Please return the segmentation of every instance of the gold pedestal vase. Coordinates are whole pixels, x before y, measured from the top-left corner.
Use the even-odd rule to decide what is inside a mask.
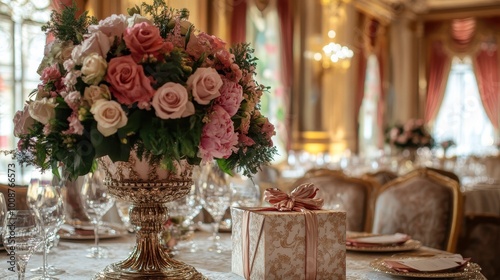
[[[192,266],[169,257],[160,244],[160,234],[168,217],[168,210],[165,204],[187,195],[190,191],[192,183],[192,166],[185,164],[179,165],[175,174],[159,168],[159,164],[151,164],[140,160],[133,154],[128,162],[111,162],[108,157],[100,159],[100,168],[104,168],[106,175],[105,183],[108,187],[109,192],[118,199],[124,200],[132,203],[130,214],[130,222],[137,229],[135,247],[127,259],[107,266],[104,270],[94,277],[94,279],[181,279],[207,279]]]

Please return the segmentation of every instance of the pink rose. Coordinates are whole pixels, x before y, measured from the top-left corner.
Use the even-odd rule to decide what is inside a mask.
[[[154,108],[157,116],[162,119],[172,119],[190,116],[190,115],[194,114],[195,110],[193,103],[189,101],[188,93],[184,86],[172,82],[168,82],[161,87],[157,89],[157,90],[153,98],[152,105]]]
[[[97,127],[98,131],[102,133],[106,137],[116,133],[118,129],[126,125],[128,120],[126,115],[121,106],[118,102],[102,99],[95,102],[90,111],[94,116],[94,117],[97,122]]]
[[[47,83],[50,81],[54,81],[58,80],[61,76],[61,74],[60,72],[57,64],[55,64],[48,67],[44,68],[41,76],[41,80],[45,83]]]
[[[215,104],[217,104],[224,108],[228,112],[230,116],[234,116],[237,112],[243,99],[243,91],[242,86],[225,78],[223,80],[223,84],[219,91],[221,95],[215,100]]]
[[[88,105],[93,105],[97,100],[104,99],[110,99],[110,95],[109,88],[104,84],[98,85],[100,86],[92,85],[90,86],[85,88],[83,98],[90,104]]]
[[[199,68],[187,79],[187,84],[189,88],[192,92],[192,94],[196,102],[203,105],[209,104],[211,100],[220,96],[219,90],[223,84],[222,80],[220,76],[214,68]]]
[[[32,118],[36,120],[45,125],[49,123],[49,121],[53,119],[55,116],[55,109],[56,105],[55,98],[50,98],[44,97],[43,99],[37,100],[34,101],[29,104],[29,113]]]
[[[13,120],[14,124],[14,135],[15,137],[19,137],[22,135],[29,133],[30,128],[32,127],[35,122],[35,120],[30,116],[29,112],[29,108],[28,104],[25,104],[23,111],[18,111],[16,112]]]
[[[151,85],[151,81],[144,73],[142,66],[137,64],[132,58],[131,56],[122,56],[111,59],[108,65],[108,69],[106,79],[111,85],[110,90],[112,94],[121,104],[130,105],[136,102],[149,102],[153,96],[155,92]]]
[[[136,62],[141,62],[145,54],[150,54],[154,55],[159,60],[160,52],[163,47],[163,40],[161,36],[157,27],[146,22],[141,22],[126,30],[123,37],[126,44],[129,49],[130,49],[132,57]]]
[[[255,141],[251,138],[243,134],[239,134],[239,142],[243,144],[243,145],[248,147],[254,145],[255,143]]]
[[[203,128],[199,148],[201,157],[204,162],[212,161],[215,158],[228,158],[233,152],[237,152],[239,150],[236,146],[238,143],[238,133],[235,133],[233,123],[229,115],[221,106],[215,105],[212,112],[208,116],[209,119]]]

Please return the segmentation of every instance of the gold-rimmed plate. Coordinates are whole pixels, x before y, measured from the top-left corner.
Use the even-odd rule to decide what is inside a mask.
[[[365,246],[367,247],[359,246],[354,246],[346,245],[346,250],[350,251],[367,252],[401,252],[415,250],[419,249],[421,246],[421,242],[417,240],[413,240],[411,239],[402,244],[396,245],[371,246]]]
[[[79,230],[72,231],[60,230],[59,233],[61,240],[75,241],[82,240],[93,240],[95,239],[93,231],[90,227],[84,227]],[[105,223],[105,224],[99,227],[99,239],[109,239],[116,238],[124,236],[128,234],[128,232],[122,225],[116,224]]]
[[[384,259],[376,259],[370,263],[370,267],[376,271],[384,273],[395,276],[407,277],[420,278],[465,278],[469,280],[476,280],[483,279],[480,273],[481,267],[477,264],[472,262],[468,262],[466,266],[459,271],[439,272],[403,272],[392,269],[388,267],[384,264]]]

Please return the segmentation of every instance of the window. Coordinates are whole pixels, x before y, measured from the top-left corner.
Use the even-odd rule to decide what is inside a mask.
[[[437,143],[448,140],[452,140],[456,143],[455,150],[455,155],[485,154],[489,152],[494,142],[494,129],[483,108],[479,93],[476,79],[474,73],[470,56],[463,59],[455,57],[452,63],[445,92],[440,109],[435,120],[433,130],[433,136]]]
[[[380,149],[377,146],[380,132],[378,130],[377,118],[378,114],[378,101],[380,97],[380,82],[379,63],[376,55],[373,54],[368,57],[366,69],[364,94],[359,114],[359,144],[360,154],[368,158],[373,157],[378,155],[377,151]]]
[[[50,12],[50,0],[35,0],[31,1],[19,0],[1,0],[0,5],[0,50],[0,145],[0,150],[11,150],[15,148],[16,141],[13,135],[13,117],[16,111],[23,109],[23,104],[32,90],[36,88],[40,80],[36,70],[43,57],[45,41],[45,35],[41,30],[41,26],[49,20]],[[6,182],[7,164],[14,162],[10,157],[0,154],[0,182]],[[23,184],[27,183],[26,175],[30,173],[18,167],[16,173],[16,184]]]

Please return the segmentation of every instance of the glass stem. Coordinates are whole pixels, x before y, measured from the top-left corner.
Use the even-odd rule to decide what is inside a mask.
[[[43,231],[44,233],[43,240],[44,238],[43,243],[42,262],[42,277],[46,277],[48,276],[47,269],[47,258],[48,242],[49,242],[48,238],[48,234],[44,228]]]
[[[219,238],[220,238],[218,234],[219,229],[220,219],[217,223],[217,221],[213,223],[213,242],[215,246],[218,246],[219,242],[218,243]]]
[[[95,223],[94,229],[95,243],[96,253],[99,254],[99,236],[98,236],[100,221],[101,223],[101,218],[99,217],[97,217]]]
[[[25,261],[17,259],[16,264],[18,272],[18,280],[24,280],[25,278],[26,265],[27,263]]]

